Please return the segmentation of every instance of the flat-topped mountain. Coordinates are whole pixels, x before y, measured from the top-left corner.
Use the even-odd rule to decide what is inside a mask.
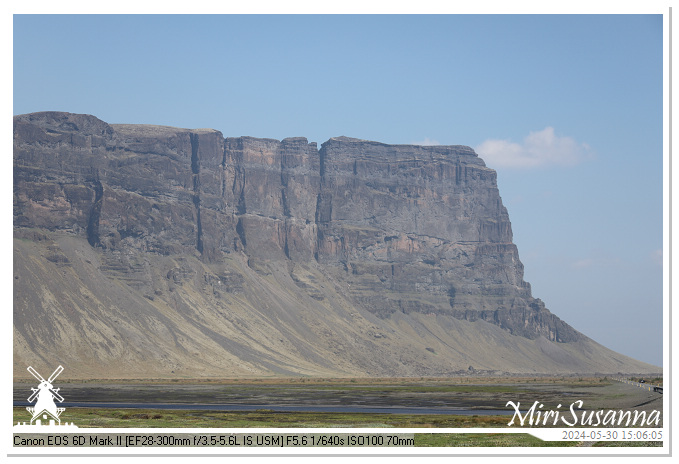
[[[512,238],[511,223],[496,186],[496,174],[467,146],[390,145],[345,137],[332,138],[319,147],[300,137],[281,140],[226,136],[212,129],[184,129],[161,126],[108,124],[92,116],[55,112],[14,116],[14,374],[22,377],[27,365],[64,365],[73,376],[87,378],[115,377],[394,376],[450,376],[471,370],[521,373],[656,372],[660,369],[610,351],[570,327],[533,297]]]

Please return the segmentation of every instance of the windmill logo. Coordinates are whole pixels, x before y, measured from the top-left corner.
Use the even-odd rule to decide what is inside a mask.
[[[61,403],[65,400],[59,393],[60,388],[54,388],[53,383],[56,378],[64,369],[60,364],[59,366],[46,381],[33,367],[29,366],[27,370],[40,382],[37,388],[30,388],[33,392],[28,399],[29,404],[35,401],[35,406],[25,408],[32,416],[29,426],[39,426],[43,425],[56,426],[73,426],[73,424],[61,424],[60,416],[66,408],[56,406],[55,400]],[[16,425],[29,425],[24,423]],[[50,422],[43,423],[43,420]]]

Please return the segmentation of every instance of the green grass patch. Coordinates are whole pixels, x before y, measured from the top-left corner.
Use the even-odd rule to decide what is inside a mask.
[[[598,442],[593,445],[595,447],[662,447],[664,442],[648,441],[617,441],[615,442]]]
[[[473,434],[415,434],[415,446],[424,447],[573,447],[578,446],[578,442],[546,442],[528,434],[494,434],[477,433]]]
[[[80,408],[69,408],[60,418],[65,422],[72,422],[80,428],[267,428],[326,428],[337,427],[350,428],[354,427],[375,428],[387,427],[394,428],[449,428],[472,427],[507,427],[508,418],[504,416],[485,416],[428,415],[349,413],[303,412],[276,412],[268,410],[246,411],[175,410]],[[24,408],[14,408],[14,424],[31,419]]]
[[[507,427],[508,416],[494,416],[476,415],[466,416],[444,415],[422,415],[355,413],[295,412],[278,412],[267,410],[228,412],[224,411],[83,408],[70,408],[61,416],[64,422],[72,422],[82,429],[113,428],[254,428],[423,428],[423,433],[414,434],[415,447],[566,447],[583,446],[578,442],[545,442],[529,434],[501,433],[438,434],[424,432],[430,428],[494,428]],[[653,447],[662,446],[662,442],[598,442],[592,446],[619,447]],[[14,423],[27,422],[29,418],[25,408],[14,407]]]

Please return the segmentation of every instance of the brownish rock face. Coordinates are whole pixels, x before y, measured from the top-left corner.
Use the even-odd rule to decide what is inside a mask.
[[[449,327],[448,339],[461,329],[491,331],[484,350],[500,349],[502,337],[536,352],[534,360],[493,361],[491,355],[477,356],[478,367],[526,372],[549,371],[559,362],[564,370],[588,371],[602,366],[559,344],[594,343],[549,312],[540,300],[532,297],[512,236],[511,225],[497,188],[495,173],[469,147],[390,145],[344,137],[331,138],[319,148],[304,138],[283,139],[227,138],[211,129],[193,130],[143,125],[110,125],[92,116],[49,112],[14,117],[14,215],[16,272],[49,276],[49,265],[67,267],[72,276],[60,277],[78,297],[56,294],[49,284],[15,282],[15,338],[23,357],[47,348],[36,336],[60,318],[82,339],[102,339],[104,348],[86,348],[82,356],[108,363],[123,356],[131,365],[149,362],[138,341],[134,352],[124,353],[120,346],[151,332],[164,360],[154,372],[167,374],[169,366],[212,375],[225,365],[242,372],[321,373],[376,375],[440,375],[469,367],[475,344],[462,345],[440,337],[441,327]],[[126,309],[92,286],[104,282],[122,285]],[[417,353],[434,338],[450,356],[436,360],[433,347]],[[116,310],[126,329],[101,328]],[[210,352],[197,362],[187,343]],[[50,294],[40,299],[16,296],[30,290]],[[39,254],[48,261],[35,268],[31,261]],[[88,283],[80,272],[91,272],[96,279]],[[87,330],[77,324],[96,319]],[[556,344],[548,351],[536,343]],[[92,266],[78,267],[83,258]],[[80,297],[90,291],[89,302]]]

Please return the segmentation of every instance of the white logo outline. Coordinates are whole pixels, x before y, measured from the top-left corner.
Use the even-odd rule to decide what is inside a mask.
[[[65,411],[65,407],[58,407],[54,399],[61,403],[65,400],[59,393],[60,388],[54,388],[53,383],[55,379],[59,376],[64,369],[60,364],[46,381],[31,365],[26,369],[40,382],[37,388],[30,387],[33,393],[27,399],[30,404],[35,400],[35,405],[26,407],[26,409],[32,416],[30,423],[19,423],[14,427],[42,427],[46,426],[51,427],[73,427],[78,428],[72,423],[61,424],[60,415]],[[49,423],[43,423],[42,419],[49,420]]]

